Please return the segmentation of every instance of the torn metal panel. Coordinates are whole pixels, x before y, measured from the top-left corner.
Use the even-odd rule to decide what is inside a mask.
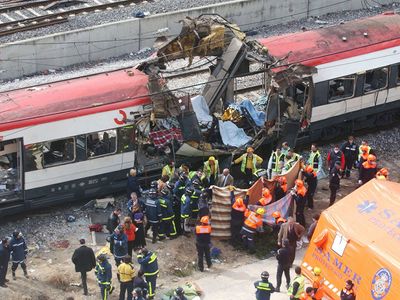
[[[304,78],[310,77],[314,74],[317,73],[317,69],[315,67],[311,67],[299,64],[295,64],[289,66],[286,68],[275,73],[270,74],[272,77],[272,84],[281,90],[285,89],[292,85],[302,82]]]
[[[186,143],[184,143],[178,150],[176,153],[177,155],[189,157],[198,157],[209,156],[216,155],[214,156],[223,155],[229,155],[232,153],[231,152],[223,150],[217,149],[207,150],[203,150],[197,149],[191,146]]]

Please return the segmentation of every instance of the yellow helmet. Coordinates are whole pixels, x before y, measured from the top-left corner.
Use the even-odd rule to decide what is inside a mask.
[[[262,215],[266,212],[265,211],[263,208],[258,208],[256,211],[257,214]]]
[[[214,156],[210,156],[208,160],[209,161],[215,161],[216,160]]]
[[[313,272],[316,276],[320,275],[321,273],[321,269],[318,267],[314,267]]]

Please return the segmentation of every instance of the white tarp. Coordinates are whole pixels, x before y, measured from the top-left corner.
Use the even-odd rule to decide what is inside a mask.
[[[197,118],[199,123],[211,123],[212,121],[212,116],[210,116],[210,113],[209,108],[206,102],[204,97],[200,95],[199,95],[192,98],[191,99],[192,106]]]
[[[246,144],[247,143],[252,139],[251,137],[247,136],[243,129],[236,126],[233,122],[229,121],[222,122],[224,121],[219,120],[219,129],[222,140],[225,145],[231,145],[229,146],[239,147]]]

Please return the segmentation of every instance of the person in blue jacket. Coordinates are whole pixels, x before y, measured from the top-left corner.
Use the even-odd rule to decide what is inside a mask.
[[[176,229],[174,218],[175,217],[173,208],[172,199],[169,189],[165,186],[161,191],[161,196],[159,200],[161,208],[162,215],[162,219],[161,223],[159,236],[162,238],[165,238],[165,236],[172,238],[176,237],[177,232]]]
[[[193,187],[192,186],[188,186],[187,188],[186,186],[185,192],[181,197],[181,224],[183,232],[186,234],[190,233],[190,225],[189,225],[191,213],[192,213],[191,206],[191,201],[192,201],[191,197],[194,191]]]
[[[146,236],[149,229],[151,226],[152,232],[152,243],[156,243],[159,231],[160,222],[162,218],[162,214],[159,200],[157,194],[156,190],[152,187],[149,192],[149,196],[145,198],[145,214],[147,218],[147,223],[145,227],[145,232]]]
[[[27,267],[25,262],[28,251],[26,243],[22,235],[22,233],[17,230],[13,231],[13,236],[10,242],[10,249],[12,264],[12,276],[14,280],[16,280],[16,276],[15,272],[19,265],[20,265],[23,270],[25,278],[29,278],[27,271]]]
[[[112,285],[112,268],[110,264],[107,259],[107,256],[104,254],[100,254],[97,258],[98,262],[96,263],[95,272],[100,289],[102,300],[107,300],[109,295],[110,294],[111,294],[114,289]]]
[[[181,224],[181,199],[183,194],[184,194],[186,186],[190,184],[190,180],[189,179],[185,173],[180,173],[179,175],[179,179],[174,183],[170,182],[166,184],[171,188],[172,184],[174,185],[172,189],[172,195],[174,196],[173,200],[173,204],[175,216],[175,223],[178,227],[177,228],[177,235],[182,235],[183,231]]]
[[[128,242],[126,234],[123,231],[123,226],[121,225],[117,225],[119,226],[115,229],[113,234],[111,238],[111,243],[113,243],[113,253],[117,267],[121,264],[122,259],[128,254]]]
[[[156,253],[154,253],[150,251],[145,248],[144,248],[140,250],[137,256],[138,262],[140,265],[145,277],[146,281],[148,284],[148,293],[149,299],[154,299],[156,287],[156,281],[159,273],[158,262]]]
[[[9,258],[10,258],[9,241],[6,237],[1,240],[0,247],[0,287],[6,288],[7,287],[6,283],[9,281],[6,278],[8,268]]]

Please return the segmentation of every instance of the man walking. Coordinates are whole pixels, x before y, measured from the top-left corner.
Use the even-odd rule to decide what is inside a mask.
[[[204,270],[204,264],[203,260],[205,255],[208,268],[210,268],[212,264],[211,261],[210,251],[211,237],[211,227],[209,223],[209,217],[207,216],[203,216],[200,221],[200,225],[196,226],[195,230],[196,234],[196,246],[198,257],[198,266],[200,271],[203,272]]]
[[[347,141],[341,146],[341,151],[343,152],[345,159],[345,165],[344,174],[348,179],[350,176],[351,171],[354,166],[355,162],[357,161],[358,155],[359,149],[358,151],[358,146],[355,144],[353,136],[349,136]]]
[[[275,290],[276,292],[280,292],[280,288],[282,281],[282,277],[283,273],[285,274],[286,284],[286,288],[288,288],[290,283],[290,276],[291,258],[291,254],[290,243],[288,239],[283,240],[283,247],[279,249],[278,249],[276,257],[277,261],[278,259],[277,274],[277,285]]]
[[[72,262],[74,263],[76,272],[80,272],[81,274],[82,285],[84,290],[84,295],[88,295],[87,280],[87,272],[91,271],[96,265],[96,259],[93,250],[85,245],[85,238],[84,240],[83,238],[79,240],[81,246],[74,251],[72,258]]]
[[[341,163],[338,161],[337,161],[334,166],[335,167],[331,169],[329,173],[329,181],[330,197],[330,201],[329,206],[331,206],[335,203],[337,190],[340,188],[340,169]]]
[[[10,255],[9,246],[9,241],[6,237],[1,240],[0,247],[0,287],[6,288],[7,287],[6,283],[9,281],[6,278],[6,277]]]
[[[283,240],[287,239],[289,240],[290,250],[291,252],[290,265],[292,265],[295,258],[295,254],[297,245],[297,242],[305,232],[305,228],[301,225],[300,224],[295,222],[293,217],[289,217],[287,223],[283,223],[278,234],[278,245],[281,246]]]
[[[127,292],[127,300],[132,300],[133,284],[133,280],[135,272],[134,273],[134,268],[132,264],[132,260],[131,256],[128,255],[123,258],[123,262],[118,266],[118,278],[120,282],[120,289],[119,300],[125,300],[125,295]]]
[[[146,281],[148,285],[148,295],[150,300],[154,299],[156,287],[156,283],[159,271],[158,265],[157,254],[150,251],[145,248],[144,248],[140,250],[137,256],[138,262],[140,265],[145,277]]]
[[[25,262],[28,251],[27,246],[21,232],[17,231],[13,231],[13,236],[10,243],[10,248],[12,263],[12,275],[14,280],[16,280],[16,277],[15,272],[19,265],[20,265],[23,270],[25,278],[29,278],[27,271],[26,263]]]

